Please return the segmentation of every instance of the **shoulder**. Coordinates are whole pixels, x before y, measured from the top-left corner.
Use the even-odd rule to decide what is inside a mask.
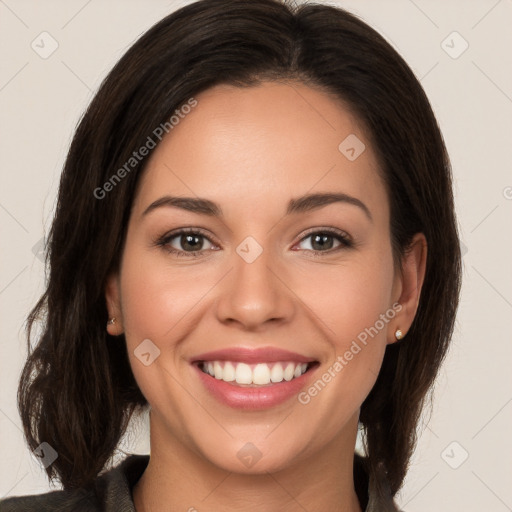
[[[135,511],[131,494],[133,486],[143,473],[149,461],[149,455],[130,455],[117,466],[99,476],[90,490],[83,489],[63,490],[57,490],[42,494],[10,497],[0,501],[0,512],[55,512],[69,512],[79,510],[83,512],[92,512],[103,511],[107,512],[120,510]]]
[[[42,494],[10,497],[0,501],[0,512],[33,512],[65,511],[80,510],[85,512],[101,510],[95,500],[93,491],[75,490],[71,491],[57,490]]]

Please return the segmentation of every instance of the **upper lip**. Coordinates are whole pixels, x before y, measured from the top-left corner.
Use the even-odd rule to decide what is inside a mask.
[[[250,363],[280,362],[288,361],[304,363],[310,363],[316,359],[293,352],[274,347],[267,347],[254,349],[242,347],[233,347],[224,349],[203,353],[196,356],[191,359],[192,362],[209,361],[232,361]]]

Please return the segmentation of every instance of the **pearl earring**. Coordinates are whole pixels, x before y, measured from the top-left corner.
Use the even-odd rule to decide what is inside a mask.
[[[398,328],[395,332],[395,336],[396,340],[398,340],[402,339],[404,335],[402,331],[399,329]]]

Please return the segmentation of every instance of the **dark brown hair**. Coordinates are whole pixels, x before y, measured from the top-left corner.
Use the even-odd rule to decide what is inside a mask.
[[[58,458],[46,470],[50,479],[58,477],[66,489],[89,486],[111,459],[134,411],[148,404],[138,387],[129,364],[124,336],[110,337],[105,330],[107,318],[104,290],[107,275],[118,268],[134,193],[148,157],[142,159],[102,200],[94,194],[147,140],[157,126],[167,121],[177,108],[202,91],[222,82],[244,88],[266,80],[295,80],[323,90],[345,102],[367,130],[386,184],[391,208],[391,234],[395,261],[399,261],[415,233],[424,232],[428,245],[427,269],[416,318],[403,341],[388,346],[377,382],[362,405],[360,419],[363,428],[368,472],[387,476],[388,491],[394,495],[402,485],[415,443],[418,418],[448,347],[454,324],[460,285],[460,251],[453,203],[450,165],[438,125],[422,87],[402,58],[379,34],[355,16],[338,8],[313,4],[296,6],[275,0],[203,0],[185,6],[157,23],[127,51],[103,82],[76,129],[61,179],[56,212],[48,239],[48,285],[27,321],[29,356],[19,381],[18,404],[27,441],[32,450],[45,441],[58,452]],[[40,318],[43,324],[42,333],[32,350],[30,341],[34,322]]]

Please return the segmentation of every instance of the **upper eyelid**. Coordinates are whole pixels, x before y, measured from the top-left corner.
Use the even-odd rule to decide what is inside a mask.
[[[339,228],[329,227],[325,227],[315,228],[311,228],[305,231],[301,236],[300,241],[305,237],[309,236],[316,233],[328,233],[340,236],[349,240],[352,241],[352,238],[350,234],[344,230]]]
[[[213,237],[201,228],[192,228],[186,227],[184,228],[178,228],[167,233],[160,237],[160,240],[164,240],[164,241],[172,239],[183,234],[198,234],[209,240],[212,244],[217,244],[214,237]]]

